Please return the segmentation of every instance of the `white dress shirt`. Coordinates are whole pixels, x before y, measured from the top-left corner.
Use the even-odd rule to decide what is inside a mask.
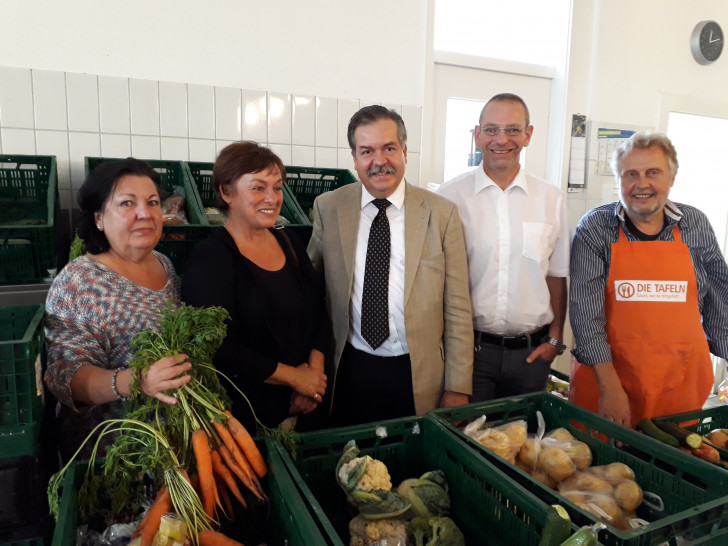
[[[371,203],[375,199],[362,185],[361,211],[356,249],[355,266],[351,302],[349,342],[356,349],[379,356],[399,356],[409,352],[405,334],[404,309],[405,249],[405,220],[404,201],[406,184],[403,178],[393,194],[387,198],[391,204],[385,211],[390,225],[391,249],[390,259],[388,304],[389,308],[389,337],[375,350],[361,337],[361,307],[367,248],[371,224],[378,211],[377,207]]]
[[[474,329],[498,335],[512,335],[530,333],[551,322],[554,317],[550,302],[550,294],[545,280],[546,276],[564,277],[568,275],[570,242],[566,209],[560,190],[547,182],[527,174],[521,168],[511,184],[504,191],[490,179],[480,165],[441,186],[437,192],[458,205],[463,224],[468,260]]]

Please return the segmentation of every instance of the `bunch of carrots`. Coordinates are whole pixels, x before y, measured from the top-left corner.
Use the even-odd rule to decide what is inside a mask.
[[[212,358],[225,337],[228,314],[222,307],[199,308],[169,304],[161,313],[160,331],[143,331],[133,339],[130,365],[134,370],[131,402],[126,403],[124,418],[105,421],[90,433],[84,444],[97,436],[80,493],[87,514],[92,513],[98,504],[98,494],[102,487],[111,488],[111,512],[117,514],[137,502],[130,495],[147,478],[151,478],[158,489],[157,495],[138,527],[134,536],[140,537],[142,546],[151,545],[164,514],[173,511],[183,520],[194,543],[202,545],[239,544],[213,530],[225,518],[234,517],[230,494],[243,506],[248,506],[239,484],[251,491],[256,502],[268,501],[259,480],[267,474],[267,466],[250,433],[229,411],[229,399],[218,378],[228,379],[211,365]],[[142,394],[140,386],[148,367],[162,357],[175,354],[187,354],[192,365],[189,374],[191,379],[185,386],[170,392],[177,398],[177,404],[169,405]],[[65,472],[82,449],[83,444],[64,468],[50,479],[48,491],[51,513],[58,514],[59,489]],[[102,481],[93,473],[101,438],[114,434],[114,442],[106,451]],[[258,422],[262,432],[281,438],[290,445],[294,440],[277,429],[268,429]]]

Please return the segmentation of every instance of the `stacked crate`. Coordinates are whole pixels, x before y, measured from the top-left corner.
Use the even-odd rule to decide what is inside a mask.
[[[42,321],[44,310],[42,305],[0,306],[0,483],[4,484],[0,498],[0,545],[19,544],[42,544],[42,536],[47,532],[48,524],[45,489],[47,481],[48,465],[41,448],[41,431],[43,412],[43,391],[41,379],[41,356],[44,338]]]

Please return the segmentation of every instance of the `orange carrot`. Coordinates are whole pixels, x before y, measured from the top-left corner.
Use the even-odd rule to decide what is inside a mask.
[[[166,486],[162,486],[152,504],[148,509],[145,515],[134,533],[134,537],[141,536],[141,546],[151,546],[161,523],[161,517],[166,513],[172,510],[172,504],[170,495]]]
[[[223,479],[216,475],[215,477],[217,489],[221,502],[219,505],[221,509],[228,519],[233,519],[233,508],[227,488]]]
[[[213,518],[216,495],[216,491],[211,458],[211,452],[208,443],[208,437],[206,432],[202,429],[196,429],[192,434],[192,444],[197,464],[203,508],[208,517]]]
[[[258,484],[251,479],[254,475],[251,468],[250,473],[249,473],[242,469],[234,459],[232,455],[224,445],[221,445],[217,448],[223,460],[231,471],[240,479],[243,484],[261,500],[265,501],[265,497],[262,493],[262,490]]]
[[[250,434],[245,428],[228,410],[224,412],[229,418],[227,424],[228,429],[250,463],[257,476],[260,478],[264,477],[267,472],[267,466],[263,457],[254,442]]]
[[[240,491],[231,472],[225,464],[217,450],[212,450],[211,453],[213,470],[224,482],[230,491],[244,507],[248,506]]]
[[[203,530],[198,533],[198,544],[201,546],[244,546],[243,544],[232,539],[220,533],[210,530]]]

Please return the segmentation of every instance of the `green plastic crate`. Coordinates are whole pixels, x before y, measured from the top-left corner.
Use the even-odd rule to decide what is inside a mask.
[[[48,476],[39,457],[33,456],[24,456],[0,459],[0,482],[3,488],[0,498],[0,546],[35,544],[43,544],[43,537],[50,535],[50,520],[45,489],[48,480]]]
[[[521,546],[538,545],[545,520],[548,506],[502,474],[492,465],[464,446],[440,424],[427,417],[412,417],[376,423],[301,434],[300,443],[295,462],[280,444],[275,444],[312,513],[318,520],[331,544],[342,546],[349,544],[348,523],[357,512],[346,502],[344,493],[335,481],[335,468],[347,441],[355,440],[363,455],[369,455],[384,462],[389,470],[394,488],[404,479],[418,477],[426,471],[440,469],[444,471],[448,482],[451,501],[451,516],[465,536],[467,544],[476,545],[504,546],[517,544]]]
[[[185,211],[188,224],[180,225],[164,225],[162,231],[162,238],[154,249],[170,258],[178,274],[183,276],[188,255],[195,244],[204,238],[207,233],[208,222],[200,206],[200,199],[194,184],[190,179],[186,168],[182,162],[178,161],[154,160],[142,160],[147,163],[160,175],[162,191],[171,195],[175,187],[182,187],[185,195]],[[117,160],[118,158],[85,157],[85,167],[86,177],[100,163]]]
[[[13,457],[37,453],[38,435],[43,408],[40,360],[40,356],[44,340],[44,333],[42,321],[44,310],[43,305],[0,306],[0,458]]]
[[[715,466],[677,450],[665,449],[664,445],[635,431],[616,424],[582,408],[547,393],[538,393],[522,396],[435,410],[427,414],[444,425],[460,441],[492,463],[505,474],[548,504],[562,504],[568,511],[573,522],[580,526],[590,524],[599,520],[515,466],[507,462],[464,434],[459,425],[486,414],[489,427],[517,420],[527,420],[529,433],[537,431],[537,411],[542,412],[547,431],[560,427],[566,428],[579,440],[589,445],[593,455],[593,465],[601,465],[617,462],[625,463],[633,469],[637,481],[643,490],[658,494],[665,504],[665,512],[657,512],[642,504],[637,511],[637,516],[650,522],[647,526],[629,531],[620,531],[611,526],[600,532],[600,540],[604,545],[639,546],[668,544],[673,546],[678,544],[677,537],[685,539],[681,544],[728,544],[728,473]],[[624,444],[618,447],[616,441]]]
[[[43,537],[39,537],[31,539],[14,541],[6,542],[0,542],[0,546],[44,546],[44,541]]]
[[[54,276],[49,270],[57,269],[57,228],[55,224],[56,212],[59,206],[58,195],[56,161],[55,156],[9,155],[0,154],[0,284],[14,284],[36,282]]]
[[[668,421],[677,423],[703,436],[717,428],[728,428],[728,404],[707,409],[653,418],[654,421]],[[728,461],[728,449],[721,448],[716,446],[720,454],[722,460]]]
[[[315,199],[323,193],[334,190],[344,185],[358,181],[348,169],[315,168],[296,166],[286,166],[286,183],[291,190],[307,217],[312,221],[312,210]]]
[[[264,541],[270,546],[302,546],[325,545],[325,540],[289,475],[288,471],[273,445],[271,439],[257,437],[256,443],[267,462],[269,473],[260,481],[268,497],[270,509],[264,527]],[[51,546],[67,546],[75,544],[76,530],[79,523],[78,514],[77,492],[83,480],[88,461],[78,461],[73,463],[65,478],[60,504],[59,513]]]
[[[282,189],[284,197],[280,214],[291,223],[284,226],[290,230],[296,232],[306,245],[312,233],[312,225],[302,210],[295,196],[285,184]],[[186,166],[197,188],[203,213],[206,207],[217,207],[217,204],[212,183],[212,172],[214,163],[206,162],[187,162]],[[211,229],[219,229],[220,226],[211,226]]]

